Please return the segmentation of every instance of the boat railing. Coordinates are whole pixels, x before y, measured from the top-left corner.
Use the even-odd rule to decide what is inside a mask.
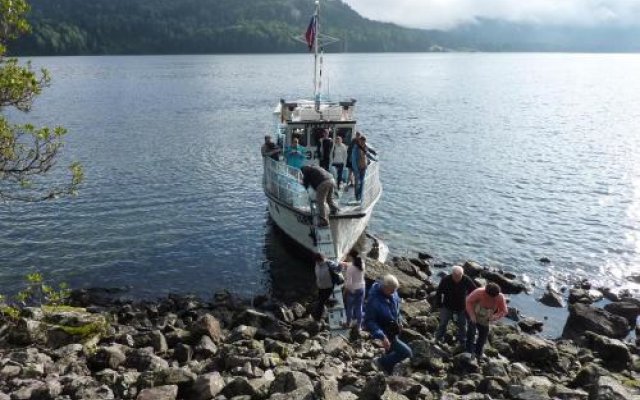
[[[372,161],[367,168],[364,181],[364,186],[362,196],[362,207],[366,208],[373,202],[377,199],[381,191],[381,187],[379,173],[379,163],[376,161]]]
[[[309,202],[309,198],[307,193],[302,186],[302,173],[300,169],[289,166],[283,162],[277,161],[268,157],[264,157],[264,164],[263,184],[266,192],[286,204],[298,208],[308,207]]]

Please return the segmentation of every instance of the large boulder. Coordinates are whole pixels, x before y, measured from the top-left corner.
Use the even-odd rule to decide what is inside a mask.
[[[625,299],[619,302],[610,303],[604,306],[604,309],[612,314],[624,317],[631,324],[635,324],[637,318],[640,314],[640,302],[634,299]]]
[[[151,388],[143,389],[138,395],[136,400],[174,400],[177,398],[178,390],[178,386],[174,385],[169,385],[167,386],[160,386]]]
[[[629,392],[623,385],[610,376],[600,376],[596,382],[592,387],[590,394],[590,400],[637,400],[638,396]]]
[[[559,292],[552,288],[548,287],[543,296],[539,299],[540,303],[550,307],[561,308],[565,306],[564,301],[562,296]]]
[[[192,333],[198,335],[202,335],[206,334],[212,339],[214,343],[219,344],[223,338],[223,334],[220,322],[213,316],[209,314],[206,314],[200,318],[191,328]]]
[[[480,276],[484,270],[482,266],[476,262],[474,261],[468,261],[464,263],[463,267],[464,273],[472,278],[476,278]]]
[[[591,331],[598,334],[619,339],[626,337],[630,329],[628,321],[624,318],[610,313],[602,309],[579,303],[576,303],[569,306],[569,315],[562,333],[562,337],[568,339],[578,339],[583,335],[585,331]]]
[[[225,381],[218,372],[214,372],[203,375],[197,377],[191,388],[191,393],[189,398],[193,400],[210,400],[217,396],[223,389],[225,385]]]
[[[481,276],[488,281],[495,283],[499,285],[502,293],[509,294],[518,294],[526,290],[526,285],[522,282],[518,280],[514,279],[510,279],[503,275],[497,272],[486,270],[482,272]]]
[[[414,298],[417,291],[424,286],[424,282],[417,278],[408,274],[405,272],[396,268],[392,265],[386,264],[373,259],[367,259],[367,266],[365,274],[366,276],[366,280],[370,283],[374,281],[380,281],[385,274],[392,274],[396,276],[400,284],[399,292],[402,297]]]
[[[99,371],[108,368],[115,370],[126,361],[126,356],[122,348],[124,347],[120,345],[113,345],[111,346],[107,346],[101,347],[92,355],[87,359],[88,366],[95,371]]]
[[[302,372],[292,371],[286,371],[276,375],[275,380],[271,384],[270,393],[288,393],[303,387],[310,387],[313,391],[313,384],[308,376]]]
[[[585,333],[587,347],[593,350],[603,361],[606,367],[616,370],[624,370],[631,362],[631,354],[627,346],[620,340],[610,338],[590,332]]]
[[[574,288],[569,290],[568,302],[571,304],[577,303],[590,304],[602,300],[604,296],[603,293],[597,290],[593,289],[578,288]]]
[[[550,341],[534,336],[529,335],[509,334],[503,338],[511,347],[513,356],[517,361],[523,361],[535,365],[543,367],[555,364],[559,357],[557,349],[554,343]]]

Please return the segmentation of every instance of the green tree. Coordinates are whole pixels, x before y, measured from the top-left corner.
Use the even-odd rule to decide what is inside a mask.
[[[70,174],[69,180],[61,183],[51,183],[45,177],[55,164],[63,144],[62,138],[67,131],[61,127],[36,127],[30,124],[11,124],[3,111],[9,107],[25,113],[30,110],[34,100],[50,82],[50,77],[47,71],[43,69],[38,73],[32,70],[30,63],[22,65],[14,58],[6,58],[7,42],[28,32],[30,28],[25,17],[30,8],[25,0],[0,0],[0,200],[40,201],[63,195],[74,194],[83,178],[83,171],[79,163],[73,163],[69,166]]]

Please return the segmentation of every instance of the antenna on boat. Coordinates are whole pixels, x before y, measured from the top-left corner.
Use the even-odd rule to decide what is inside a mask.
[[[314,50],[314,99],[316,111],[319,111],[322,92],[322,65],[324,49],[324,46],[338,42],[339,39],[326,35],[320,33],[320,0],[315,0],[315,11],[305,34],[294,37],[294,39],[308,45],[309,51]]]

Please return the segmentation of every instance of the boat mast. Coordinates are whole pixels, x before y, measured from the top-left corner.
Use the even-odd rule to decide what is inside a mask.
[[[320,0],[315,0],[315,28],[316,30],[314,38],[314,95],[315,105],[316,111],[319,111],[320,105],[320,89],[321,69],[319,72],[319,65],[318,61],[319,49],[320,23],[319,17],[320,11]]]

